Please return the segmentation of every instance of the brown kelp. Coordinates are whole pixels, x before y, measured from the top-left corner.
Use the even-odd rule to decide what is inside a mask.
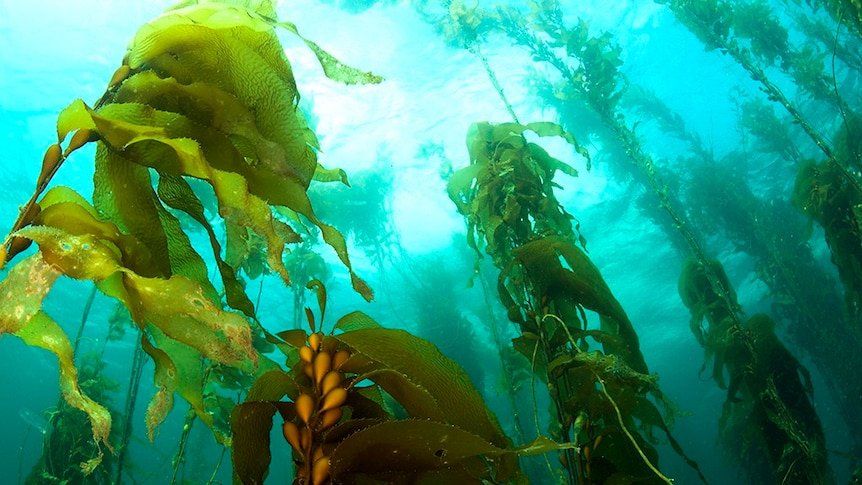
[[[628,83],[619,70],[622,64],[621,51],[608,33],[590,34],[589,21],[581,20],[573,24],[567,23],[557,1],[532,2],[527,16],[513,8],[501,8],[494,12],[473,11],[471,16],[485,19],[470,25],[499,24],[499,28],[518,44],[524,46],[535,61],[543,61],[555,69],[562,79],[553,86],[554,97],[577,102],[587,106],[599,119],[637,169],[637,177],[658,200],[658,206],[665,214],[661,226],[686,254],[690,254],[703,267],[704,278],[716,296],[730,309],[736,305],[733,289],[710,266],[698,229],[690,221],[684,205],[678,200],[674,187],[665,180],[677,183],[680,177],[664,177],[665,173],[644,149],[635,130],[638,124],[629,125],[619,105]],[[813,469],[823,477],[831,476],[824,459],[816,462]],[[808,441],[815,442],[820,432],[818,421],[814,419]],[[776,394],[787,400],[786,389]],[[764,44],[763,49],[768,50],[771,46]],[[791,388],[790,381],[783,383]],[[680,120],[669,120],[675,124]]]
[[[856,370],[845,363],[853,360],[858,352],[860,334],[848,313],[837,311],[843,306],[836,279],[818,263],[811,246],[802,243],[812,229],[788,201],[756,194],[741,169],[759,154],[748,152],[743,146],[717,160],[687,128],[681,118],[655,97],[643,92],[628,98],[646,118],[657,120],[664,133],[688,142],[692,156],[683,159],[686,170],[681,190],[694,226],[703,234],[722,234],[738,251],[754,258],[754,275],[769,287],[775,316],[791,322],[782,336],[803,354],[811,357],[811,364],[819,370],[837,404],[851,439],[862,426],[862,403],[853,398],[859,388]],[[777,156],[787,162],[795,163],[803,158],[790,133],[788,124],[776,116],[771,105],[759,100],[739,100],[741,127],[752,135],[751,144],[760,152],[772,159]],[[850,448],[859,447],[854,441]]]
[[[827,462],[824,434],[819,419],[810,402],[812,390],[809,373],[783,345],[774,333],[775,323],[766,314],[758,314],[745,321],[733,293],[729,302],[715,293],[702,264],[690,258],[684,266],[679,283],[680,296],[692,315],[691,330],[705,351],[707,363],[712,360],[712,378],[727,394],[719,424],[721,436],[727,450],[732,450],[732,458],[742,462],[750,480],[759,483],[829,483],[832,479]],[[722,284],[729,286],[729,282],[720,263],[714,260],[707,263],[712,266],[711,273],[718,276]]]
[[[841,273],[853,319],[861,318],[858,303],[860,287],[856,273],[859,266],[858,251],[848,250],[848,246],[858,248],[862,242],[859,229],[857,207],[862,196],[862,179],[859,174],[860,158],[857,147],[858,117],[839,94],[836,80],[826,75],[822,54],[813,60],[813,53],[800,52],[790,45],[787,32],[763,2],[729,2],[721,0],[694,2],[687,0],[661,0],[673,11],[677,18],[703,42],[708,49],[717,49],[731,57],[757,81],[769,100],[782,106],[791,117],[793,122],[801,128],[825,158],[821,170],[813,170],[813,163],[800,163],[794,197],[796,206],[823,226],[827,234],[827,242],[833,252],[833,261]],[[767,74],[766,68],[775,63],[794,80],[796,85],[817,100],[831,102],[836,106],[840,127],[832,141],[793,103]],[[839,22],[845,21],[852,28],[859,15],[859,5],[852,2],[821,2]],[[834,187],[846,195],[834,198],[831,207],[822,208],[818,200]],[[821,183],[813,179],[818,171],[824,172]],[[801,200],[809,197],[806,192],[811,193],[813,198],[803,204]],[[833,60],[832,77],[836,73]]]
[[[298,92],[291,68],[274,30],[277,26],[299,35],[293,23],[277,21],[271,1],[184,2],[174,7],[139,30],[103,96],[92,106],[79,99],[62,111],[57,122],[58,141],[47,149],[35,190],[0,249],[0,261],[5,264],[35,241],[39,251],[16,263],[0,286],[4,298],[0,312],[0,333],[13,333],[29,344],[52,350],[60,360],[60,386],[67,403],[89,414],[95,441],[109,448],[111,420],[107,410],[81,392],[68,337],[42,308],[42,301],[60,276],[94,281],[101,292],[122,302],[139,328],[142,348],[154,360],[158,391],[149,404],[146,420],[150,435],[171,409],[175,391],[188,401],[199,418],[217,432],[212,403],[202,393],[209,375],[202,362],[233,367],[248,373],[261,372],[274,365],[258,354],[249,320],[256,311],[236,276],[237,267],[226,262],[241,262],[249,253],[250,234],[265,240],[267,266],[290,283],[282,258],[286,245],[300,241],[299,235],[272,212],[280,205],[302,215],[322,233],[349,271],[355,289],[369,300],[372,290],[351,270],[344,240],[338,231],[316,218],[305,192],[317,169],[315,137],[297,106]],[[68,187],[48,187],[54,175],[71,153],[88,143],[96,143],[95,189],[91,202]],[[226,300],[226,311],[202,256],[195,251],[176,213],[184,213],[207,231]],[[187,177],[204,181],[215,196],[228,238],[223,250]],[[327,75],[343,82],[380,82],[380,78],[341,64],[310,40],[302,39],[317,56]],[[87,464],[89,471],[98,463],[98,457]]]
[[[288,330],[269,337],[285,355],[285,369],[275,369],[260,375],[243,403],[235,408],[231,421],[234,432],[233,459],[235,476],[241,483],[263,483],[271,461],[270,432],[276,412],[283,419],[282,434],[291,447],[296,475],[294,483],[326,484],[391,483],[527,483],[518,466],[517,456],[543,453],[575,445],[559,445],[543,438],[515,449],[461,367],[441,354],[433,344],[402,330],[384,328],[363,312],[351,312],[337,319],[328,335],[323,333],[327,295],[319,281],[312,281],[308,286],[316,291],[320,311],[319,322],[310,309],[306,309],[308,330]]]
[[[555,199],[553,177],[559,171],[575,177],[578,171],[548,154],[539,144],[527,140],[525,133],[565,138],[585,159],[589,156],[571,135],[554,123],[540,122],[523,125],[516,123],[474,123],[466,135],[471,164],[454,172],[448,184],[449,195],[467,221],[467,243],[481,255],[481,250],[490,255],[499,270],[498,295],[522,335],[513,341],[514,347],[530,360],[533,373],[547,384],[553,407],[550,427],[553,439],[575,442],[579,447],[561,454],[562,473],[569,483],[611,483],[622,480],[644,483],[670,483],[657,468],[657,452],[639,428],[663,430],[676,451],[686,458],[670,433],[665,420],[649,396],[653,396],[659,404],[673,409],[658,387],[656,376],[649,374],[630,320],[582,249],[585,241],[578,231],[578,224]],[[591,328],[587,312],[598,313],[599,328]],[[589,349],[598,343],[604,351]],[[696,469],[697,465],[686,457],[687,462]]]

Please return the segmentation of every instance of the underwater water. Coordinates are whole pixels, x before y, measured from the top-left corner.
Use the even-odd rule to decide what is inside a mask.
[[[555,298],[567,291],[585,299],[578,314],[593,329],[609,318],[594,300],[616,300],[630,322],[648,371],[678,411],[670,429],[677,443],[710,483],[811,483],[799,471],[808,457],[825,484],[862,480],[862,213],[860,140],[862,15],[847,5],[840,15],[829,15],[840,2],[726,1],[588,1],[554,2],[300,0],[279,2],[276,14],[343,63],[383,77],[380,83],[346,85],[326,77],[316,56],[302,40],[282,29],[278,35],[295,76],[301,108],[319,142],[318,163],[345,171],[351,184],[312,181],[308,193],[317,216],[343,233],[354,272],[374,290],[374,300],[366,303],[335,251],[312,230],[283,259],[297,285],[289,286],[274,272],[236,268],[261,325],[271,333],[307,327],[304,306],[319,314],[317,298],[302,285],[316,277],[327,289],[326,331],[338,316],[361,310],[385,327],[402,329],[428,340],[462,366],[507,435],[520,446],[560,424],[544,375],[533,376],[529,352],[510,350],[525,328],[509,321],[513,309],[498,298],[500,268],[480,237],[481,263],[468,244],[468,226],[446,186],[472,159],[465,142],[472,123],[556,122],[578,141],[520,131],[573,171],[560,169],[545,186],[573,219],[572,241],[602,276],[588,288],[548,283],[540,306],[561,305]],[[46,148],[56,141],[58,114],[77,98],[91,105],[100,99],[138,29],[176,1],[0,1],[0,165],[0,219],[5,235],[34,191]],[[140,349],[140,333],[114,299],[94,290],[92,281],[62,276],[40,306],[72,340],[80,387],[114,414],[110,442],[123,443],[121,484],[232,483],[231,456],[178,392],[171,411],[148,438],[145,414],[156,391],[153,360]],[[116,483],[119,459],[104,448],[106,473],[82,477],[79,464],[93,457],[90,423],[83,413],[64,415],[57,356],[14,335],[11,312],[22,291],[1,286],[11,297],[0,308],[0,483]],[[700,306],[682,299],[680,276],[689,257],[720,260],[734,309],[712,322],[721,305],[699,286]],[[659,458],[655,467],[678,484],[699,483],[698,472],[679,456],[657,424],[636,416],[628,425]],[[49,186],[68,186],[92,201],[95,143],[89,143],[66,159]],[[520,459],[524,475],[535,483],[582,483],[559,471],[558,450]],[[294,474],[290,446],[274,427],[268,483],[288,483]],[[186,215],[181,221],[218,291],[223,288],[207,232]],[[216,237],[225,244],[226,223],[219,216],[215,194],[192,183]],[[803,171],[814,162],[825,175],[828,159],[840,167],[838,179],[819,179],[807,190]],[[610,337],[594,334],[587,349],[613,354]],[[569,272],[587,271],[557,250],[552,260]],[[16,263],[37,251],[35,245],[7,262],[0,275],[6,281]],[[225,385],[218,399],[238,401],[248,392]],[[745,351],[728,345],[743,330]],[[751,318],[762,313],[774,320],[774,329]],[[610,413],[599,425],[620,432]],[[691,16],[693,2],[712,24]],[[602,403],[603,383],[588,387]],[[588,409],[573,392],[569,406]],[[656,476],[643,477],[626,483],[656,483]],[[538,282],[553,270],[527,275]],[[747,350],[758,357],[739,365]],[[285,356],[267,353],[281,366]]]

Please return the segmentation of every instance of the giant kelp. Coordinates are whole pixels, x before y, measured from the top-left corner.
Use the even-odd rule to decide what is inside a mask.
[[[576,442],[580,447],[576,452],[568,449],[561,459],[569,483],[612,483],[616,480],[644,483],[670,482],[655,466],[658,455],[646,437],[630,430],[636,426],[665,430],[675,451],[686,457],[669,433],[666,422],[648,395],[654,395],[662,405],[669,405],[657,386],[656,377],[649,374],[632,324],[595,267],[577,244],[586,244],[574,219],[555,199],[553,177],[558,170],[575,177],[577,170],[548,154],[539,144],[527,140],[524,133],[562,137],[587,158],[587,152],[558,124],[543,122],[523,125],[516,123],[475,123],[468,132],[467,141],[471,164],[453,173],[448,184],[449,195],[468,223],[467,243],[480,254],[483,249],[499,268],[498,295],[508,312],[509,319],[518,325],[521,335],[513,341],[514,347],[530,360],[533,372],[547,384],[555,411],[551,423],[552,436],[559,440]],[[599,314],[600,328],[589,328],[587,310]],[[604,351],[590,351],[591,342],[600,344]]]
[[[841,297],[831,272],[817,261],[812,247],[802,243],[812,231],[782,193],[759,195],[744,173],[746,166],[757,166],[764,155],[775,164],[796,164],[804,158],[791,132],[791,123],[786,119],[780,119],[768,102],[758,98],[734,99],[740,110],[740,126],[753,136],[719,161],[686,126],[682,119],[654,96],[642,91],[627,99],[648,119],[657,121],[665,134],[688,142],[691,155],[681,160],[684,171],[680,195],[687,204],[693,225],[703,234],[722,234],[738,251],[754,258],[754,275],[769,287],[775,316],[791,322],[783,335],[800,353],[811,357],[811,363],[820,371],[846,425],[851,440],[850,451],[858,448],[857,430],[862,422],[862,403],[853,398],[859,386],[856,369],[845,364],[855,358],[859,344],[859,333],[851,312],[840,312]],[[853,265],[837,260],[840,275],[852,271]],[[837,254],[852,258],[847,241]],[[798,204],[804,201],[804,194],[790,198]],[[852,196],[852,190],[845,186],[844,194]],[[842,137],[838,137],[834,145],[841,147]],[[841,223],[841,218],[835,220],[837,230]],[[846,147],[835,151],[840,155]],[[749,145],[757,149],[749,152]]]
[[[329,335],[323,333],[327,295],[319,281],[312,281],[308,287],[315,289],[320,310],[320,321],[306,308],[308,330],[288,330],[269,337],[286,356],[285,370],[275,369],[261,375],[231,417],[234,434],[233,458],[235,477],[243,483],[263,483],[271,460],[269,435],[276,412],[283,418],[282,433],[291,447],[296,474],[295,483],[327,484],[332,483],[527,483],[519,468],[517,456],[547,452],[575,445],[559,445],[542,438],[515,449],[460,366],[442,355],[432,343],[400,330],[384,328],[362,312],[351,312],[336,320]]]
[[[4,298],[0,314],[0,331],[20,336],[28,344],[49,349],[60,358],[62,394],[69,404],[90,414],[94,438],[107,446],[111,420],[105,408],[81,393],[68,337],[40,306],[59,276],[95,281],[100,291],[124,303],[141,332],[141,343],[156,365],[155,380],[159,389],[146,412],[150,435],[171,409],[175,391],[188,401],[202,421],[215,425],[202,392],[206,377],[200,359],[257,373],[273,366],[254,349],[250,321],[256,310],[236,277],[236,265],[249,255],[248,237],[256,236],[265,241],[267,266],[290,282],[282,257],[286,244],[300,241],[299,235],[272,212],[279,205],[301,214],[318,228],[350,272],[354,287],[368,300],[373,296],[369,287],[351,271],[343,236],[316,218],[305,192],[318,166],[315,153],[317,141],[296,104],[299,97],[293,73],[274,31],[277,26],[299,35],[294,24],[278,21],[270,1],[181,3],[139,29],[105,94],[92,106],[77,99],[57,117],[57,142],[47,149],[34,193],[0,250],[4,264],[35,241],[40,249],[16,264],[0,286]],[[93,203],[65,186],[47,189],[52,178],[71,153],[88,143],[96,143]],[[185,213],[207,231],[228,307],[242,313],[225,310],[202,256],[194,250],[174,211]],[[228,238],[223,250],[187,177],[206,182],[214,193]],[[342,65],[313,42],[303,39],[318,57],[328,76],[346,82],[379,82],[380,78]]]
[[[762,2],[738,3],[715,0],[704,2],[692,2],[688,0],[663,0],[658,3],[667,4],[681,22],[703,41],[708,49],[717,49],[733,58],[760,86],[770,100],[782,106],[818,149],[826,158],[822,168],[825,180],[819,184],[811,180],[813,171],[810,163],[801,164],[794,197],[797,206],[824,226],[827,232],[827,242],[834,251],[845,254],[833,259],[842,274],[842,279],[852,300],[858,292],[858,285],[850,275],[856,271],[853,267],[858,265],[842,246],[846,244],[836,240],[856,237],[855,243],[858,247],[858,228],[837,236],[833,218],[849,219],[847,225],[853,228],[859,199],[862,195],[862,181],[859,174],[859,154],[855,152],[858,117],[837,91],[837,81],[825,76],[823,62],[812,62],[811,56],[794,50],[787,41],[788,34]],[[782,60],[778,64],[795,81],[796,85],[819,100],[834,102],[841,127],[833,142],[793,103],[767,74],[766,68],[778,59]],[[858,21],[859,5],[854,2],[830,2],[821,2],[839,21],[845,20],[852,26]],[[834,217],[822,213],[817,198],[824,196],[826,187],[842,187],[846,195],[835,198],[827,212],[840,214]],[[806,191],[814,194],[811,203],[801,203]],[[770,28],[750,28],[752,23],[771,26]],[[758,9],[767,16],[756,15]],[[824,88],[831,82],[832,87]]]
[[[109,454],[97,462],[100,455],[99,444],[93,441],[91,427],[87,414],[61,399],[56,408],[51,409],[47,414],[47,423],[42,435],[42,454],[28,474],[24,482],[29,485],[44,485],[60,483],[71,485],[83,485],[89,483],[111,483],[117,459]],[[79,376],[82,391],[97,402],[110,406],[110,393],[120,385],[106,377],[103,372],[106,365],[94,351],[84,355],[78,364]],[[118,411],[111,409],[112,416],[116,416]]]
[[[791,201],[801,212],[815,220],[823,229],[832,257],[845,288],[845,295],[848,312],[858,325],[862,321],[862,254],[859,249],[862,244],[862,197],[846,179],[836,162],[830,158],[819,163],[806,158],[800,165]]]
[[[642,145],[641,138],[635,130],[639,123],[628,125],[626,113],[621,110],[620,102],[629,83],[620,71],[622,63],[621,50],[613,41],[609,33],[591,34],[589,22],[583,19],[573,24],[566,22],[562,10],[556,1],[532,2],[526,15],[514,8],[504,7],[494,12],[472,13],[498,23],[501,30],[518,44],[524,46],[535,61],[542,61],[557,70],[562,79],[553,86],[553,94],[556,99],[573,100],[589,107],[596,115],[638,170],[638,175],[667,217],[660,225],[683,252],[691,255],[703,269],[703,283],[707,285],[717,304],[730,308],[736,307],[734,292],[727,279],[710,264],[698,228],[690,221],[684,204],[678,198],[675,186],[664,181],[671,180],[675,185],[683,178],[672,175],[668,177]],[[754,43],[765,59],[777,57],[785,48],[781,42],[770,43],[769,35],[781,37],[781,31],[774,22],[765,25],[776,28],[755,34],[768,36],[754,39]],[[753,4],[739,9],[737,20],[751,29],[751,19],[757,16],[759,6]],[[812,476],[828,477],[830,472],[822,460],[812,467]],[[829,150],[810,126],[802,126],[828,154]],[[809,440],[814,442],[821,431],[815,419],[810,430]],[[790,399],[786,393],[780,391],[777,405],[785,405],[780,399]],[[691,9],[708,8],[707,4],[696,4]],[[721,378],[723,365],[718,365],[716,375]],[[679,120],[667,119],[673,125],[679,126]],[[574,125],[577,119],[567,120],[567,125]],[[766,358],[766,365],[779,363]],[[800,55],[791,59],[799,65]],[[774,461],[778,471],[782,471],[781,464]],[[709,153],[701,147],[697,153],[705,154]],[[686,2],[673,2],[675,7]],[[741,326],[732,319],[730,324]],[[697,142],[697,139],[689,137],[689,141]],[[793,108],[788,102],[785,107]],[[767,88],[776,86],[765,84]],[[547,263],[554,267],[548,258]]]
[[[751,480],[778,483],[828,483],[833,479],[827,463],[824,434],[818,417],[810,401],[812,391],[809,373],[782,344],[774,333],[775,323],[766,314],[758,314],[745,321],[734,294],[729,306],[726,300],[715,293],[702,264],[689,258],[684,266],[679,282],[680,296],[692,315],[690,328],[705,351],[706,361],[713,361],[712,378],[727,393],[720,424],[721,437],[735,459],[743,462]],[[708,262],[712,274],[719,276],[723,284],[729,284],[722,266],[715,260]]]

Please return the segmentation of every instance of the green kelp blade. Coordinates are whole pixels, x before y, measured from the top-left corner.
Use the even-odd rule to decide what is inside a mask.
[[[231,427],[233,431],[231,456],[233,464],[235,483],[254,484],[263,484],[268,472],[272,457],[270,449],[270,439],[271,431],[274,425],[273,418],[276,412],[280,412],[285,419],[291,419],[295,414],[293,403],[265,401],[243,402],[236,406],[231,414]]]
[[[119,229],[112,223],[98,220],[92,207],[82,199],[70,203],[63,200],[74,200],[74,197],[65,197],[70,192],[76,195],[71,189],[60,187],[54,187],[46,195],[41,202],[44,208],[36,219],[38,225],[60,228],[73,235],[82,236],[89,234],[103,240],[113,241],[121,253],[122,265],[143,276],[154,277],[158,275],[158,270],[153,263],[151,253],[137,238],[120,233]]]
[[[180,83],[189,84],[197,81],[212,84],[236,97],[245,106],[254,112],[254,122],[260,133],[267,139],[276,143],[284,149],[286,164],[280,168],[295,172],[297,181],[306,189],[317,165],[315,152],[306,142],[303,126],[297,119],[295,102],[298,97],[289,64],[273,32],[264,33],[241,27],[231,30],[231,35],[227,35],[221,30],[198,24],[176,24],[147,33],[139,33],[130,55],[130,66],[134,68],[150,67],[162,77],[175,77]]]
[[[202,4],[221,4],[235,6],[253,12],[262,17],[274,21],[277,17],[275,3],[271,0],[184,0],[169,8],[165,9],[165,12],[168,12],[191,6]]]
[[[365,368],[366,372],[361,373],[354,379],[354,383],[358,383],[364,380],[371,380],[395,399],[404,409],[411,418],[428,419],[440,422],[446,422],[447,416],[441,409],[434,395],[410,379],[408,375],[391,369],[377,368],[369,371],[368,367],[380,367],[376,362]],[[350,369],[352,362],[348,361],[342,368]]]
[[[81,391],[77,379],[77,369],[75,369],[72,343],[57,323],[40,310],[16,333],[27,345],[45,348],[55,354],[59,360],[60,380],[60,390],[63,397],[71,407],[84,411],[90,418],[94,441],[103,443],[112,451],[114,450],[108,442],[111,426],[111,416],[108,410],[88,397]]]
[[[45,261],[40,253],[36,253],[15,265],[0,285],[0,336],[6,333],[15,334],[29,345],[47,349],[57,356],[60,370],[60,389],[63,396],[70,406],[83,411],[89,416],[94,439],[112,449],[108,441],[111,424],[111,417],[107,409],[87,397],[81,390],[78,383],[71,342],[59,326],[41,310],[43,300],[61,273],[49,263]]]
[[[264,401],[278,401],[287,396],[291,399],[295,399],[300,394],[299,387],[290,375],[280,369],[275,369],[260,375],[255,381],[248,392],[245,402]]]
[[[347,65],[343,63],[327,52],[314,42],[300,35],[296,26],[290,22],[278,22],[277,26],[281,27],[291,32],[301,39],[315,55],[320,63],[326,76],[331,79],[337,81],[347,84],[378,84],[382,82],[383,78],[370,72],[363,71]]]
[[[639,341],[630,321],[602,277],[598,269],[580,249],[561,237],[547,237],[540,240],[533,241],[513,250],[513,255],[524,267],[539,294],[553,300],[557,298],[572,299],[586,308],[600,314],[602,331],[619,336],[622,345],[614,345],[609,341],[604,344],[609,347],[608,353],[616,352],[622,356],[628,365],[638,372],[648,374],[648,369],[639,348]]]
[[[333,338],[352,349],[353,353],[358,353],[388,369],[401,373],[434,396],[447,421],[465,430],[472,432],[501,447],[510,446],[511,442],[505,435],[496,419],[487,408],[480,394],[471,383],[465,371],[456,363],[443,355],[431,342],[414,336],[403,330],[379,328],[346,332]]]
[[[153,441],[156,428],[167,418],[174,405],[174,394],[179,387],[179,372],[176,365],[164,350],[157,348],[151,343],[146,335],[142,333],[141,338],[141,344],[143,349],[152,359],[155,365],[154,382],[158,390],[151,399],[146,410],[145,417],[149,441]]]
[[[153,340],[161,351],[173,361],[176,371],[176,391],[192,408],[199,419],[212,429],[217,440],[224,443],[226,437],[221,435],[214,426],[213,415],[205,408],[203,392],[205,376],[204,371],[204,361],[199,351],[171,339],[157,328],[150,326],[148,330]],[[149,432],[152,437],[153,428]]]
[[[338,444],[330,457],[331,475],[336,482],[341,475],[358,474],[385,477],[393,476],[400,477],[406,483],[436,483],[432,478],[460,476],[471,480],[456,483],[483,483],[490,478],[499,483],[526,483],[526,479],[517,469],[509,470],[501,465],[505,456],[527,456],[576,447],[572,444],[558,444],[544,437],[517,449],[497,447],[481,437],[452,425],[424,420],[406,420],[385,422],[364,428],[350,435]]]
[[[24,228],[19,234],[39,244],[43,257],[62,273],[73,278],[104,282],[119,272],[124,273],[122,278],[112,278],[109,285],[100,285],[101,290],[123,302],[141,328],[147,322],[154,324],[172,338],[194,348],[212,360],[250,371],[256,366],[257,354],[251,346],[251,332],[248,323],[238,314],[223,311],[204,295],[204,287],[182,276],[174,276],[168,279],[142,277],[120,264],[121,256],[113,243],[109,245],[90,234],[75,236],[61,229],[44,226]]]
[[[470,203],[473,198],[472,194],[473,190],[474,182],[480,174],[482,170],[487,170],[487,166],[479,163],[474,163],[470,165],[457,170],[451,175],[447,184],[447,190],[449,197],[456,205],[459,211],[462,215],[468,215],[470,212]]]
[[[333,80],[348,84],[377,84],[382,82],[383,78],[372,73],[363,71],[344,64],[327,52],[314,42],[300,35],[296,26],[290,22],[278,22],[275,10],[270,2],[249,0],[245,1],[200,2],[190,1],[183,2],[168,11],[163,17],[171,15],[184,16],[196,23],[202,23],[212,28],[227,28],[239,26],[245,26],[261,32],[270,31],[276,27],[281,27],[300,38],[316,56],[323,69],[326,76]],[[241,18],[237,19],[233,10],[245,13]],[[177,22],[177,19],[168,19],[168,22]]]
[[[250,167],[243,168],[240,162],[231,162],[222,158],[223,152],[213,154],[212,150],[200,145],[195,139],[183,137],[182,131],[188,120],[176,113],[158,112],[142,104],[108,105],[101,112],[109,112],[114,118],[90,111],[91,118],[96,124],[104,142],[136,163],[179,175],[187,175],[207,181],[212,185],[220,204],[220,210],[229,225],[247,226],[267,240],[269,267],[277,271],[288,284],[289,277],[282,261],[284,247],[290,234],[279,228],[286,225],[274,218],[269,204],[284,205],[303,215],[320,229],[325,242],[333,248],[349,272],[354,289],[367,300],[373,299],[373,293],[366,283],[353,272],[343,236],[334,228],[320,221],[314,213],[305,191],[291,178],[281,178],[271,173],[259,173]],[[156,124],[152,125],[137,125],[123,119]],[[218,162],[231,171],[216,168],[211,162]],[[179,130],[175,138],[169,131]],[[266,200],[254,194],[266,195]]]
[[[334,182],[339,181],[349,188],[350,186],[346,171],[340,168],[334,168],[328,169],[319,164],[318,164],[313,176],[313,181],[324,182]]]
[[[331,475],[336,482],[341,475],[356,473],[372,475],[395,473],[412,482],[421,480],[423,474],[443,469],[470,468],[471,483],[482,483],[480,478],[487,473],[477,456],[497,454],[500,450],[482,438],[453,426],[432,421],[409,420],[386,422],[365,428],[349,436],[337,445],[330,458]]]
[[[368,329],[383,328],[380,324],[371,317],[363,312],[359,311],[354,311],[343,316],[338,320],[334,326],[333,331],[338,330],[346,333],[358,330]]]
[[[671,433],[668,425],[662,417],[661,414],[654,404],[643,396],[638,396],[634,415],[647,425],[657,427],[663,431],[668,439],[669,443],[673,449],[685,462],[690,467],[696,472],[700,480],[705,484],[707,483],[706,479],[702,473],[697,462],[687,456],[679,443]]]
[[[290,162],[284,148],[276,142],[265,137],[256,124],[255,114],[234,95],[208,82],[195,82],[188,84],[180,84],[175,78],[161,78],[152,71],[143,71],[127,79],[112,98],[113,104],[142,104],[161,111],[179,114],[204,127],[208,127],[228,137],[235,147],[251,165],[260,165],[274,172],[297,176],[297,172],[290,167]],[[285,108],[296,113],[285,115],[301,117],[301,113],[286,103]]]
[[[161,200],[174,209],[180,210],[189,215],[203,227],[208,234],[218,270],[221,276],[224,287],[227,302],[230,307],[241,311],[250,318],[254,318],[254,307],[247,295],[243,286],[237,279],[233,268],[228,265],[221,257],[221,246],[215,233],[204,213],[203,205],[185,180],[178,176],[163,173],[159,178],[158,187],[158,194]]]
[[[41,254],[36,253],[13,266],[4,280],[0,284],[0,336],[7,333],[14,334],[20,330],[41,310],[44,299],[61,273],[42,258]]]

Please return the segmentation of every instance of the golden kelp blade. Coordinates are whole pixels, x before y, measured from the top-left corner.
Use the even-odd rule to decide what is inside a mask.
[[[41,254],[37,253],[20,262],[13,267],[6,279],[0,282],[0,334],[9,333],[16,335],[29,345],[47,349],[57,356],[60,370],[60,388],[62,396],[71,406],[88,414],[91,423],[94,440],[103,444],[113,451],[108,439],[111,426],[111,416],[107,409],[87,397],[81,390],[77,381],[77,370],[74,364],[71,342],[57,323],[41,310],[42,301],[61,273],[42,258]]]

